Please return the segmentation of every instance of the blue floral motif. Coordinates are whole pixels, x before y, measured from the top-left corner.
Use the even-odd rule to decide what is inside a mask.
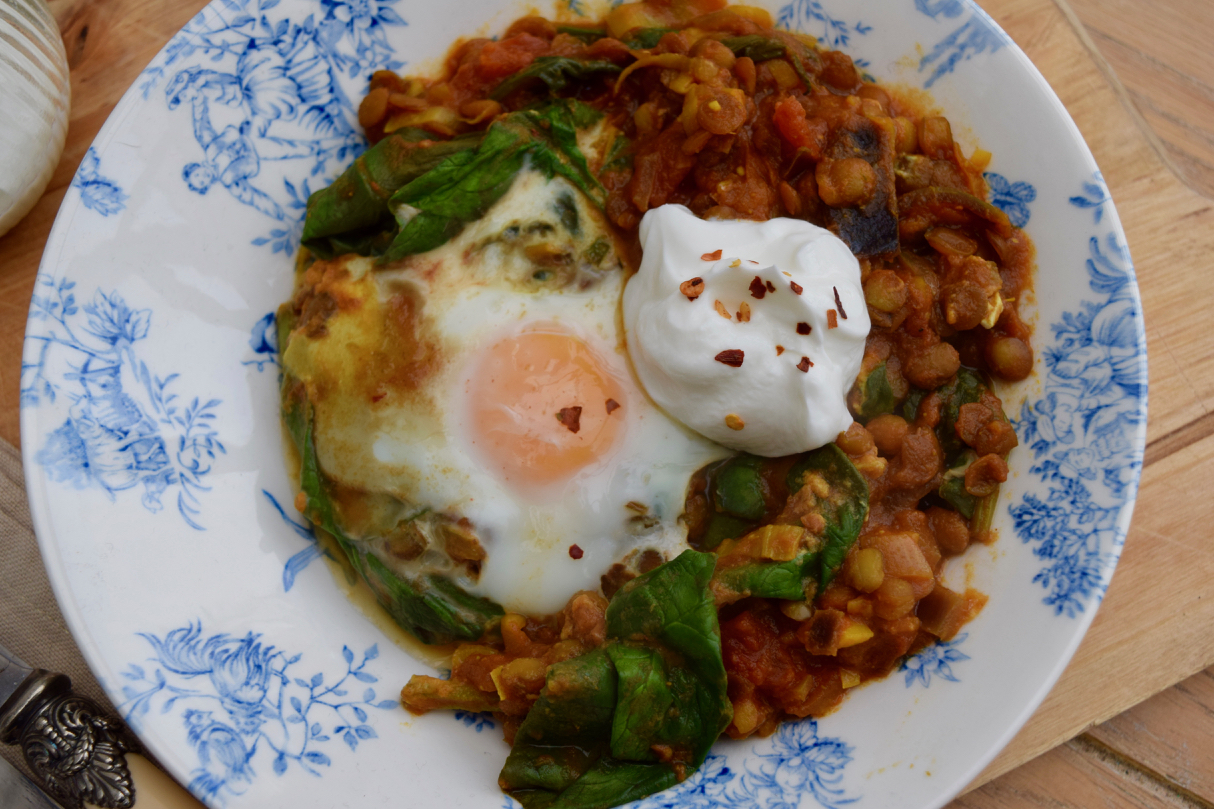
[[[969,19],[938,42],[931,51],[919,60],[919,73],[925,72],[930,66],[931,70],[924,84],[925,89],[930,89],[938,79],[953,72],[958,64],[986,52],[994,53],[1007,44],[1007,37],[987,15],[971,3],[966,3],[961,0],[914,0],[915,9],[935,20],[946,19],[955,19],[961,16],[967,8],[971,9]]]
[[[37,348],[37,359],[22,364],[21,405],[25,407],[66,398],[70,403],[67,420],[49,435],[35,457],[52,480],[80,488],[97,485],[113,500],[118,492],[143,485],[142,505],[153,513],[162,510],[161,498],[169,488],[176,485],[178,511],[189,526],[202,531],[199,494],[210,489],[203,483],[218,455],[226,452],[214,423],[221,400],[193,398],[186,406],[172,390],[179,375],[155,376],[137,354],[136,344],[148,337],[152,318],[151,309],[131,309],[119,294],[97,291],[90,303],[78,305],[73,282],[39,275],[32,298],[27,341]],[[67,372],[50,371],[50,364],[59,357],[67,365]]]
[[[290,592],[297,576],[316,559],[323,555],[329,555],[327,551],[321,546],[314,530],[309,523],[294,520],[289,516],[284,508],[274,496],[268,491],[263,489],[262,493],[266,497],[285,523],[296,534],[309,543],[307,547],[291,556],[285,564],[283,574],[283,582],[284,592]]]
[[[990,187],[990,202],[1005,212],[1015,227],[1025,228],[1031,216],[1028,205],[1036,199],[1037,191],[1030,183],[1023,181],[1011,183],[1001,175],[991,172],[982,174]]]
[[[778,27],[792,31],[816,35],[819,43],[827,48],[838,49],[847,47],[850,43],[853,35],[866,35],[872,31],[872,26],[857,22],[853,25],[832,16],[825,10],[819,0],[794,0],[779,11],[776,23]],[[869,66],[866,60],[856,60],[855,65],[862,67]]]
[[[495,722],[489,715],[481,713],[473,713],[465,711],[455,711],[454,718],[458,721],[469,727],[473,727],[477,733],[481,733],[484,729],[488,729],[492,730],[496,727]]]
[[[727,794],[727,789],[735,779],[737,774],[727,766],[727,756],[710,753],[697,771],[682,784],[629,805],[629,809],[712,809],[745,805],[737,802],[741,797]]]
[[[917,680],[925,687],[929,687],[933,676],[953,682],[961,682],[953,673],[951,664],[971,658],[955,648],[965,641],[968,633],[957,636],[953,641],[935,643],[916,654],[904,659],[899,670],[905,672],[905,684],[909,689]]]
[[[361,742],[379,737],[368,721],[368,709],[392,709],[398,706],[396,699],[378,699],[371,685],[379,681],[366,667],[380,655],[376,644],[368,648],[356,666],[354,653],[346,646],[342,651],[347,671],[328,685],[323,672],[304,679],[287,672],[299,663],[303,655],[290,656],[262,642],[261,635],[250,632],[240,639],[220,633],[204,638],[200,621],[172,631],[161,638],[153,634],[139,633],[153,648],[150,667],[132,664],[123,672],[125,700],[119,707],[124,717],[136,730],[152,709],[180,718],[199,760],[187,787],[200,799],[217,805],[242,792],[257,778],[260,764],[268,763],[276,776],[285,775],[292,765],[319,777],[332,762],[324,744],[338,738],[355,752]],[[357,698],[348,698],[359,682],[367,686]]]
[[[243,360],[242,364],[246,366],[255,366],[260,373],[268,366],[279,367],[278,355],[276,313],[271,311],[259,319],[252,328],[249,344],[254,355],[252,359]]]
[[[1092,236],[1086,265],[1090,286],[1101,300],[1082,303],[1079,311],[1064,313],[1061,321],[1052,325],[1056,343],[1041,352],[1048,373],[1040,400],[1024,405],[1016,425],[1021,440],[1037,460],[1030,470],[1050,486],[1044,499],[1030,493],[1010,509],[1016,532],[1024,543],[1034,543],[1033,554],[1048,563],[1032,580],[1048,591],[1043,603],[1072,618],[1082,613],[1093,596],[1101,599],[1105,588],[1104,573],[1118,556],[1124,537],[1117,525],[1126,492],[1141,473],[1142,458],[1135,437],[1146,416],[1146,365],[1140,342],[1142,316],[1134,297],[1133,272],[1128,253],[1111,232],[1103,242]]]
[[[128,197],[115,182],[99,174],[99,158],[94,147],[90,146],[73,179],[71,185],[79,190],[82,204],[86,207],[108,217],[123,210]]]
[[[1093,180],[1083,183],[1083,193],[1069,198],[1069,203],[1077,207],[1092,209],[1095,223],[1099,225],[1103,216],[1103,209],[1105,204],[1111,202],[1111,198],[1101,172],[1097,171],[1093,173]]]
[[[801,805],[803,796],[808,795],[826,809],[838,809],[856,801],[841,786],[846,765],[852,761],[853,748],[838,739],[819,736],[816,719],[807,719],[783,724],[772,738],[771,752],[751,751],[759,760],[759,765],[739,772],[728,767],[726,755],[711,753],[697,772],[680,785],[630,805],[630,809],[785,809],[795,809]]]
[[[203,196],[219,186],[236,200],[283,224],[252,243],[271,246],[273,252],[293,253],[298,242],[310,188],[305,177],[343,168],[366,147],[364,138],[354,125],[357,106],[340,84],[341,77],[358,78],[379,69],[400,69],[386,34],[387,27],[407,25],[392,7],[400,0],[320,0],[320,12],[296,22],[273,12],[281,0],[220,0],[188,23],[143,75],[140,87],[146,99],[166,77],[165,96],[169,110],[189,109],[199,157],[183,165],[182,178],[189,189]]]

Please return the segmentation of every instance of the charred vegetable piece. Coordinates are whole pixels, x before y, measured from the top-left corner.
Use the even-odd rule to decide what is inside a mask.
[[[431,170],[454,155],[475,149],[481,140],[481,133],[460,137],[450,141],[436,141],[418,137],[419,130],[403,130],[391,134],[366,151],[330,185],[313,193],[309,198],[302,237],[303,244],[320,257],[328,258],[347,252],[358,252],[364,255],[372,255],[378,239],[384,248],[396,226],[388,205],[389,197],[398,189]]]
[[[932,186],[911,191],[902,196],[900,201],[898,229],[902,239],[909,240],[938,224],[949,225],[986,222],[998,235],[1008,239],[1012,234],[1013,228],[1007,214],[997,207],[964,191],[958,189]]]
[[[818,499],[819,510],[826,523],[822,537],[824,543],[816,560],[808,566],[807,573],[815,577],[822,589],[831,582],[859,534],[868,512],[869,488],[864,477],[840,448],[832,443],[808,453],[792,467],[787,476],[788,491],[795,493],[807,482],[807,474],[820,474],[829,489],[826,497]]]
[[[607,609],[607,646],[549,668],[545,687],[517,733],[498,783],[527,809],[555,807],[586,809],[619,805],[672,786],[699,767],[713,742],[731,720],[715,605],[708,590],[715,557],[690,550],[624,585]],[[659,760],[658,750],[671,751],[667,760]]]
[[[898,201],[895,193],[894,164],[896,134],[892,126],[880,124],[857,114],[843,127],[835,130],[824,154],[829,159],[861,158],[872,166],[876,179],[875,191],[867,202],[857,207],[829,207],[830,227],[859,257],[891,255],[899,249],[899,234]]]
[[[545,86],[550,94],[556,94],[563,90],[571,83],[582,83],[595,76],[606,76],[619,74],[623,68],[611,62],[603,60],[582,60],[568,57],[554,56],[543,56],[537,58],[529,65],[505,80],[490,94],[490,98],[500,101],[519,89],[541,84]]]
[[[306,513],[316,526],[333,536],[347,556],[351,564],[372,589],[380,606],[401,626],[424,643],[433,644],[476,640],[505,613],[502,608],[492,601],[470,595],[445,577],[437,575],[422,576],[415,580],[406,580],[395,573],[360,543],[346,536],[336,519],[334,506],[327,493],[324,475],[319,466],[313,441],[311,411],[303,385],[289,376],[283,376],[282,415],[301,459],[300,488],[307,498]],[[285,349],[285,340],[279,344]]]
[[[857,379],[853,412],[858,421],[865,423],[876,416],[894,412],[900,402],[890,386],[886,373],[886,364],[882,363],[867,374],[863,374]]]

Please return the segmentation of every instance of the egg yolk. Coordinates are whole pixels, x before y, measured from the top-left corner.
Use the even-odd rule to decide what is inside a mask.
[[[491,467],[500,470],[506,480],[517,485],[545,485],[569,478],[583,468],[606,456],[622,434],[625,401],[622,387],[586,343],[569,333],[543,330],[523,332],[500,341],[482,353],[466,386],[470,412],[469,437]]]

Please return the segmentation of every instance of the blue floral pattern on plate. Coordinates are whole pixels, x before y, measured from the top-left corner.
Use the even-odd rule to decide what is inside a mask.
[[[107,217],[121,212],[124,208],[128,195],[124,193],[117,183],[100,174],[100,160],[94,147],[90,146],[73,179],[71,185],[78,189],[84,206]]]
[[[850,25],[844,20],[830,15],[818,0],[795,0],[781,9],[776,19],[777,26],[792,31],[814,35],[822,46],[833,49],[840,49],[848,46],[853,36],[862,36],[871,32],[873,27],[859,22]],[[857,60],[856,65],[863,67],[868,65],[864,60]]]
[[[1104,182],[1101,172],[1097,171],[1093,175],[1093,180],[1082,183],[1083,193],[1069,197],[1069,203],[1077,207],[1093,210],[1094,223],[1099,224],[1103,217],[1104,205],[1111,202],[1111,197]]]
[[[1036,199],[1037,193],[1033,185],[1023,181],[1012,183],[1000,174],[988,172],[983,174],[990,190],[990,202],[1006,213],[1014,226],[1023,228],[1028,224],[1031,214],[1028,206]]]
[[[967,639],[969,633],[964,633],[949,641],[939,641],[904,659],[899,668],[899,672],[905,672],[904,682],[908,688],[919,682],[925,687],[929,687],[933,676],[953,682],[961,682],[952,669],[952,664],[970,659],[969,655],[964,654],[957,647]]]
[[[267,366],[279,367],[278,355],[276,313],[269,312],[257,321],[251,330],[249,345],[253,353],[253,358],[241,361],[244,366],[255,366],[259,372],[264,371]]]
[[[396,699],[379,699],[372,685],[379,679],[366,669],[380,655],[377,644],[366,649],[356,666],[356,656],[347,646],[342,649],[346,670],[339,678],[328,683],[322,671],[305,678],[287,672],[301,662],[302,654],[290,656],[261,640],[261,635],[250,632],[240,639],[221,633],[204,637],[200,621],[169,632],[163,637],[141,632],[154,651],[148,665],[131,664],[124,672],[123,701],[118,708],[136,731],[153,708],[180,719],[198,759],[188,787],[199,799],[220,805],[243,792],[259,776],[258,765],[267,762],[275,775],[282,776],[293,766],[318,777],[332,764],[330,742],[338,738],[352,751],[357,751],[361,742],[378,738],[367,712],[399,707]]]
[[[984,53],[994,53],[1008,43],[1007,37],[976,5],[959,0],[914,0],[915,9],[933,19],[957,19],[968,11],[969,16],[967,20],[944,37],[925,55],[919,60],[919,73],[931,69],[924,83],[924,88],[929,90],[940,78],[953,72],[958,64]]]
[[[1040,400],[1024,404],[1016,425],[1021,441],[1037,461],[1029,470],[1049,486],[1044,498],[1029,493],[1009,509],[1021,541],[1035,544],[1034,555],[1048,563],[1032,580],[1048,591],[1043,602],[1057,613],[1074,617],[1083,613],[1092,597],[1101,597],[1107,585],[1107,573],[1118,556],[1125,535],[1118,525],[1126,492],[1134,487],[1143,461],[1134,437],[1146,417],[1146,366],[1140,339],[1142,327],[1129,253],[1111,232],[1103,239],[1091,236],[1086,267],[1090,287],[1100,298],[1082,303],[1080,310],[1066,313],[1050,327],[1056,342],[1041,351],[1047,374]]]
[[[74,282],[39,275],[32,300],[27,340],[38,346],[36,361],[22,364],[21,405],[27,407],[64,398],[71,402],[67,419],[47,437],[34,456],[52,480],[78,488],[98,486],[113,500],[119,492],[142,485],[142,505],[151,512],[161,511],[164,492],[176,486],[179,515],[192,527],[202,531],[200,494],[210,489],[204,482],[218,455],[226,452],[215,425],[216,411],[222,400],[193,398],[186,406],[173,390],[179,374],[155,375],[139,357],[136,344],[148,337],[152,322],[152,309],[132,309],[117,292],[96,291],[90,303],[78,304]],[[62,352],[71,370],[60,377],[47,369],[53,352]]]
[[[697,772],[680,785],[630,805],[631,809],[743,809],[792,809],[802,804],[802,796],[808,796],[826,809],[836,809],[857,801],[842,785],[845,767],[852,761],[853,748],[839,739],[819,736],[817,720],[806,719],[796,722],[783,724],[771,739],[770,751],[763,752],[757,747],[752,750],[754,764],[739,770],[729,767],[725,755],[711,753]]]
[[[323,555],[327,555],[327,551],[321,546],[314,530],[309,523],[295,520],[289,516],[284,508],[270,492],[263,489],[262,493],[275,509],[285,524],[298,536],[308,542],[308,546],[291,556],[285,564],[282,577],[284,592],[290,592],[298,575],[313,561]]]
[[[281,224],[252,243],[271,246],[272,251],[293,254],[302,229],[307,198],[313,189],[297,167],[301,162],[313,176],[341,169],[365,148],[365,140],[354,124],[356,105],[339,83],[342,76],[353,78],[381,69],[401,68],[386,35],[387,27],[407,25],[392,6],[400,0],[320,0],[320,12],[297,21],[273,12],[281,0],[223,0],[189,22],[143,74],[139,85],[145,99],[170,73],[164,92],[169,110],[188,109],[197,151],[194,159],[183,164],[182,179],[190,190],[204,196],[216,188]]]

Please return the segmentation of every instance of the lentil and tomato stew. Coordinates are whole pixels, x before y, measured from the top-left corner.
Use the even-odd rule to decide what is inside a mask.
[[[310,202],[304,242],[318,256],[350,251],[392,259],[440,243],[500,196],[501,178],[475,187],[479,201],[470,214],[422,212],[408,227],[384,226],[387,197],[426,170],[464,158],[508,130],[543,142],[528,154],[581,189],[606,213],[628,258],[638,257],[637,225],[646,211],[667,203],[684,204],[702,218],[800,218],[835,232],[859,259],[871,328],[860,374],[847,400],[856,422],[830,446],[782,459],[738,455],[703,468],[689,483],[684,517],[692,550],[669,562],[652,550],[621,561],[603,576],[601,591],[578,593],[558,615],[495,617],[477,641],[454,646],[450,679],[415,676],[401,694],[406,707],[418,713],[440,708],[493,712],[513,747],[499,783],[527,806],[609,806],[671,786],[695,770],[720,731],[736,738],[773,733],[781,721],[830,713],[857,684],[886,675],[907,655],[954,636],[985,605],[984,595],[943,585],[942,566],[974,542],[992,542],[991,517],[1017,439],[991,381],[1023,381],[1033,369],[1030,333],[1017,308],[1031,286],[1032,244],[1002,211],[985,201],[985,151],[963,154],[947,119],[865,76],[845,53],[824,50],[811,38],[775,29],[768,11],[711,0],[655,0],[618,6],[598,25],[564,24],[533,15],[516,20],[499,39],[470,39],[453,46],[437,79],[376,72],[358,114],[373,149],[332,187],[361,204],[336,208],[338,195]],[[589,162],[576,143],[587,131],[596,138]],[[677,620],[696,637],[667,631]]]

